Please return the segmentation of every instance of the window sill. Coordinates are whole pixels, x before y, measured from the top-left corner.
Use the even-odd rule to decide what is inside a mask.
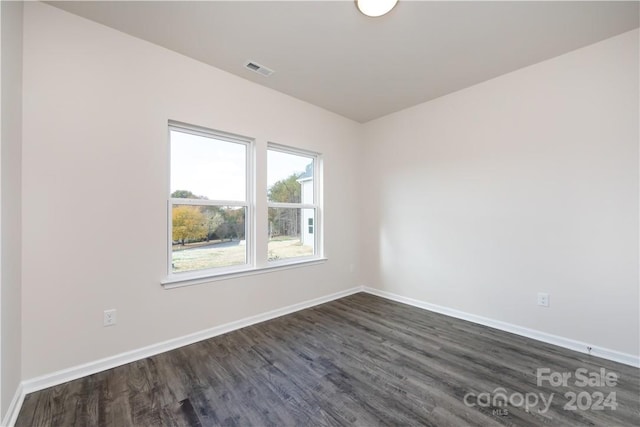
[[[314,265],[322,264],[329,260],[326,258],[315,258],[276,264],[267,266],[217,274],[209,274],[201,276],[190,276],[186,277],[172,276],[166,278],[165,280],[161,281],[161,285],[166,289],[171,289],[211,282],[268,273],[284,270]]]

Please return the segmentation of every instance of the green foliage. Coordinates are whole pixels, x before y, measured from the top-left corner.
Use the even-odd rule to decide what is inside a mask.
[[[228,228],[228,233],[230,233],[232,237],[235,237],[241,239],[245,238],[245,209],[229,209],[225,211],[225,223]]]
[[[183,245],[187,242],[191,243],[216,239],[231,239],[236,238],[245,239],[245,209],[219,206],[209,206],[177,205],[173,207],[172,218],[172,237],[174,242],[179,242]],[[187,190],[178,190],[171,193],[172,198],[206,199],[206,197],[198,196]]]
[[[299,213],[298,209],[269,208],[268,213],[270,237],[285,235],[295,235],[298,233]],[[268,197],[270,202],[291,203],[297,203],[301,202],[301,185],[297,180],[301,173],[295,173],[273,184],[268,191]]]
[[[207,227],[207,242],[216,231],[225,221],[224,215],[218,207],[211,206],[202,207],[202,212],[204,216]]]
[[[269,201],[273,202],[288,203],[299,203],[301,200],[301,185],[297,180],[300,175],[300,173],[290,175],[288,178],[276,182],[269,188],[268,195]]]
[[[192,191],[184,190],[176,190],[171,194],[171,198],[177,198],[198,199],[208,199],[204,196],[198,196],[191,192]]]

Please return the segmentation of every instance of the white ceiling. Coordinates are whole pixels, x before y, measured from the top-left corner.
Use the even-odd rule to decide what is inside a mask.
[[[633,29],[639,26],[639,2],[527,2],[513,1],[491,2],[442,2],[401,0],[390,14],[380,18],[368,18],[358,13],[354,1],[237,1],[49,2],[58,7],[183,54],[252,81],[309,102],[359,122],[365,122]],[[271,77],[263,77],[242,67],[247,60],[253,60],[276,71]]]

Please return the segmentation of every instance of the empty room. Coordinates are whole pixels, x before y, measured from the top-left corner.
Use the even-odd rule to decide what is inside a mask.
[[[402,0],[268,1],[0,1],[0,209],[0,426],[17,426],[638,426],[640,415],[640,1],[418,1]]]

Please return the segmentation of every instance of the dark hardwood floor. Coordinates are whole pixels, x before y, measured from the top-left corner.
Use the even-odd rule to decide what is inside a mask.
[[[640,377],[638,369],[582,354],[482,326],[361,293],[354,295],[28,395],[17,420],[17,426],[342,426],[350,425],[369,426],[387,425],[474,426],[506,425],[529,426],[640,426]],[[577,386],[583,374],[599,374],[603,368],[618,375],[616,386]],[[537,368],[549,368],[550,372],[571,373],[566,385],[552,387],[547,380],[537,387]],[[577,395],[576,410],[564,409],[571,400],[564,395],[572,392]],[[600,399],[600,392],[604,398],[615,392],[616,410],[612,409],[613,401]],[[493,399],[502,391],[509,400],[507,406],[500,406],[504,399]],[[546,413],[540,395],[551,404]],[[529,398],[529,409],[521,403]],[[534,394],[540,401],[534,406]]]

